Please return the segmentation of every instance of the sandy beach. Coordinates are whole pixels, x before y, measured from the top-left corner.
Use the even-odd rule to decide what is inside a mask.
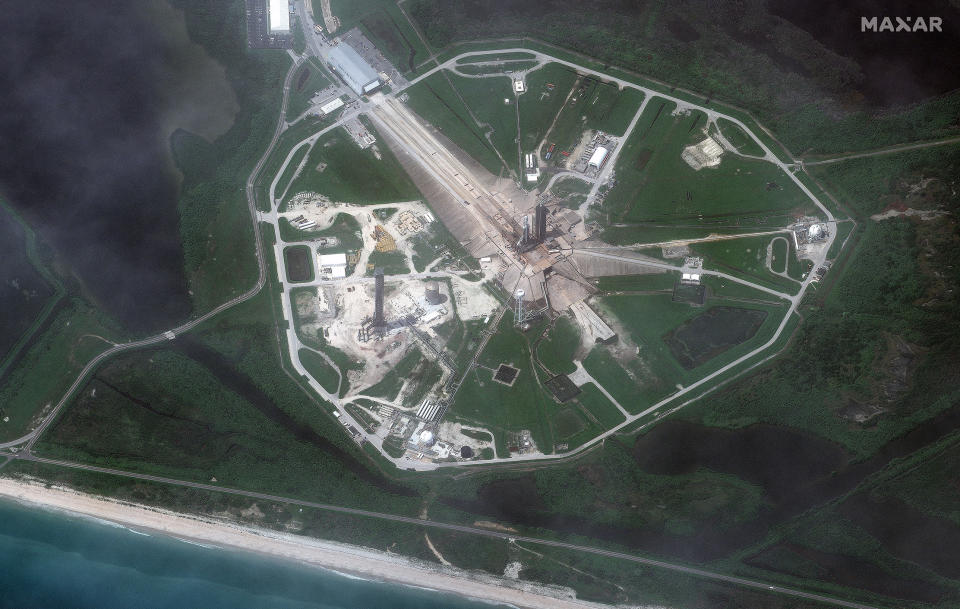
[[[0,478],[0,496],[29,504],[110,521],[137,530],[148,531],[210,545],[235,548],[269,555],[368,579],[406,584],[532,609],[599,609],[607,606],[576,599],[570,589],[537,585],[410,559],[374,550],[196,516],[177,513],[155,508],[109,500],[62,487],[48,487],[40,481]]]

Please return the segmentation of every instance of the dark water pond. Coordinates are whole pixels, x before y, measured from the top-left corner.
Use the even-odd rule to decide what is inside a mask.
[[[177,202],[180,180],[171,162],[168,137],[175,126],[192,125],[210,100],[194,97],[212,90],[204,83],[217,81],[194,55],[203,50],[188,41],[182,15],[160,0],[78,0],[70,2],[23,2],[5,6],[0,13],[0,90],[4,91],[0,112],[0,192],[59,254],[99,304],[134,331],[157,330],[182,320],[190,311],[178,223]],[[231,112],[236,104],[228,101],[220,112]],[[232,114],[218,124],[218,129],[232,121]]]

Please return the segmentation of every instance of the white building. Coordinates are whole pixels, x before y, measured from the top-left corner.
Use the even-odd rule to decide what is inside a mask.
[[[514,89],[515,93],[523,93],[525,90],[525,84],[523,80],[518,79],[514,81]]]
[[[363,95],[369,93],[381,85],[380,80],[376,72],[352,47],[345,43],[341,43],[331,50],[328,57],[330,66],[357,95]]]
[[[269,0],[269,17],[270,31],[276,33],[286,33],[290,32],[290,17],[288,0]]]
[[[320,277],[327,279],[333,279],[344,278],[346,275],[346,266],[347,262],[345,253],[337,253],[335,254],[318,254],[318,262]]]
[[[589,167],[601,168],[607,159],[609,152],[607,148],[600,146],[595,149],[588,163]]]
[[[332,112],[344,106],[344,102],[338,97],[323,103],[320,107],[320,112],[324,115],[330,114]]]

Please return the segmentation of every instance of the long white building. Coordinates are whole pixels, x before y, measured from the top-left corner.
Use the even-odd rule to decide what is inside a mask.
[[[290,17],[288,0],[269,0],[269,17],[270,31],[276,33],[290,32]]]

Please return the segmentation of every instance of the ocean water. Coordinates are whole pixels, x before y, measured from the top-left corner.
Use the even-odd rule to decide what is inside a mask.
[[[172,538],[132,531],[114,524],[0,501],[0,607],[15,609],[92,609],[211,608],[249,609],[490,609],[504,606],[406,586],[367,581],[293,563],[227,549],[209,548]]]

